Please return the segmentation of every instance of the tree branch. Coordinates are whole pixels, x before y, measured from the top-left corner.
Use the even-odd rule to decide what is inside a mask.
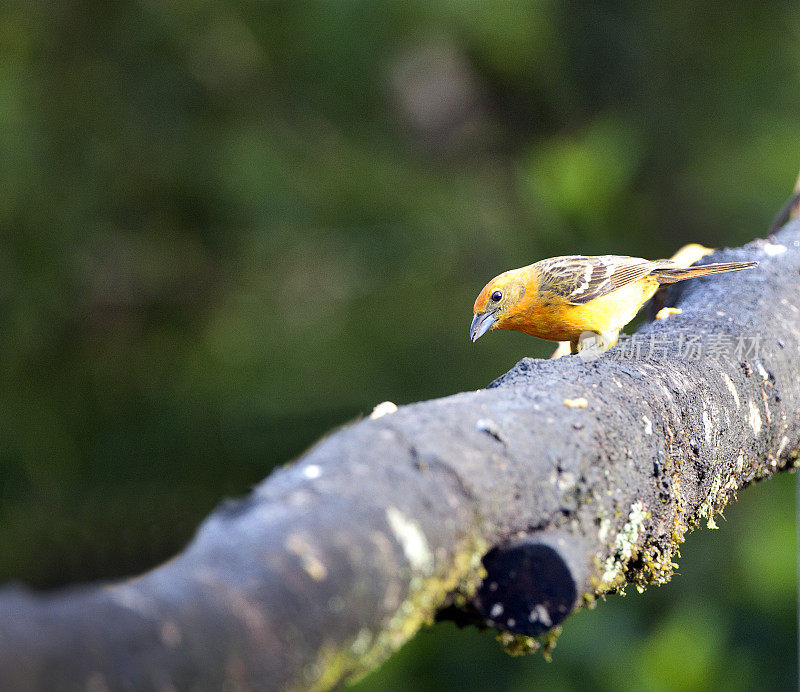
[[[577,606],[630,583],[640,586],[670,579],[674,553],[687,530],[714,517],[745,485],[794,465],[800,443],[800,227],[796,221],[768,241],[757,240],[740,249],[717,252],[705,261],[759,260],[758,269],[678,284],[667,297],[683,313],[645,325],[633,338],[593,361],[572,355],[555,361],[525,359],[486,389],[402,407],[394,413],[356,423],[330,435],[294,463],[275,472],[244,499],[222,505],[204,523],[187,549],[172,561],[136,579],[107,586],[88,586],[43,596],[15,586],[0,591],[0,689],[219,687],[226,683],[248,687],[324,689],[374,667],[440,611],[506,629],[508,644],[531,645],[514,635],[539,634],[558,624]]]

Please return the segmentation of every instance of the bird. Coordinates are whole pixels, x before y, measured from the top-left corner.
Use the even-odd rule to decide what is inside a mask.
[[[635,317],[639,310],[662,286],[693,278],[717,273],[741,270],[757,266],[757,261],[730,262],[692,266],[686,266],[711,250],[694,245],[682,248],[672,259],[650,260],[635,257],[615,255],[590,256],[574,255],[549,258],[524,267],[504,272],[487,283],[475,301],[469,334],[472,343],[492,329],[512,329],[543,339],[569,343],[571,353],[578,353],[589,344],[603,352],[616,344],[620,330]]]

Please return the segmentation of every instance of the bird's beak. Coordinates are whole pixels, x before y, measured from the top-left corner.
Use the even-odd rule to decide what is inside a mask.
[[[491,329],[497,320],[496,310],[474,314],[470,329],[470,338],[473,343],[484,334]]]

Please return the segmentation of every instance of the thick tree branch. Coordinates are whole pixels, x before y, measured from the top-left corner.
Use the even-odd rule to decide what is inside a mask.
[[[174,560],[139,578],[108,586],[91,586],[44,596],[11,586],[0,592],[0,688],[213,688],[227,683],[250,688],[324,688],[373,667],[440,612],[467,614],[515,634],[537,634],[557,624],[574,608],[604,592],[668,579],[673,569],[672,558],[687,529],[712,519],[746,484],[794,465],[800,440],[800,227],[796,221],[770,240],[716,253],[706,261],[759,260],[758,269],[680,284],[668,297],[683,313],[644,326],[635,337],[594,361],[572,355],[555,361],[526,359],[486,389],[402,407],[394,413],[348,426],[323,440],[296,462],[275,472],[245,499],[221,506],[201,527],[194,541]]]

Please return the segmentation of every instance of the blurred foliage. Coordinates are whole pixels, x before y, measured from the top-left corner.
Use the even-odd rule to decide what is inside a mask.
[[[329,429],[366,412],[384,398],[400,403],[481,387],[526,355],[545,355],[550,347],[518,334],[497,333],[472,346],[466,338],[474,296],[490,276],[545,256],[576,252],[666,256],[686,241],[736,245],[762,232],[788,193],[798,167],[796,95],[800,86],[800,18],[788,3],[609,3],[489,0],[311,2],[203,0],[182,3],[7,0],[0,8],[0,544],[0,576],[43,587],[137,572],[170,556],[188,540],[201,518],[224,496],[240,494]],[[568,622],[554,664],[506,659],[486,636],[439,627],[420,636],[365,685],[463,686],[575,688],[585,667],[596,688],[698,689],[794,680],[794,550],[791,478],[746,493],[734,523],[691,538],[685,549],[687,573],[665,588],[605,604]]]

